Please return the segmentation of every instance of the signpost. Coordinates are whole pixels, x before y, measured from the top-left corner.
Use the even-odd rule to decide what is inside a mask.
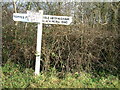
[[[27,11],[27,14],[23,13],[13,13],[13,20],[15,21],[30,22],[38,23],[37,38],[36,54],[35,71],[35,75],[39,75],[40,69],[40,62],[41,52],[41,48],[42,34],[42,23],[47,24],[56,24],[69,25],[72,21],[72,17],[66,16],[61,16],[47,15],[43,15],[43,10],[39,10],[39,12],[37,12]]]

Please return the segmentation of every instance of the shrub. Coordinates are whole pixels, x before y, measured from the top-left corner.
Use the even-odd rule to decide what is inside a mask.
[[[118,73],[119,61],[118,63],[119,57],[119,46],[120,48],[119,41],[120,41],[118,33],[110,31],[102,30],[90,30],[87,28],[80,29],[83,31],[77,30],[71,30],[74,29],[69,27],[71,26],[53,26],[48,28],[44,27],[43,31],[42,48],[42,53],[41,57],[42,59],[41,64],[42,62],[41,67],[43,71],[47,71],[50,67],[55,67],[58,71],[63,72],[69,71],[74,72],[79,72],[83,70],[86,71],[96,70],[98,71],[102,70],[106,70],[107,72]],[[18,28],[16,38],[14,36],[11,32],[10,30],[7,30],[7,26],[3,32],[3,61],[7,61],[8,58],[14,61],[14,62],[21,63],[23,66],[28,67],[34,67],[35,57],[36,34],[36,31],[32,29],[32,25],[30,29],[29,27],[29,31],[20,30],[20,28]],[[9,37],[14,37],[10,39]],[[11,31],[14,32],[16,31]]]

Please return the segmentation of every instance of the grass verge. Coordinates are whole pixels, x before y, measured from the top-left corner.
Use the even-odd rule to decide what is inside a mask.
[[[96,77],[89,73],[83,72],[79,73],[77,72],[73,74],[71,73],[66,73],[63,78],[59,78],[58,75],[58,73],[54,70],[56,69],[51,69],[50,71],[46,73],[41,72],[39,76],[34,76],[34,70],[26,68],[22,68],[18,65],[11,62],[7,62],[2,68],[2,88],[118,88],[118,82],[119,80],[117,76],[109,75],[101,75]]]

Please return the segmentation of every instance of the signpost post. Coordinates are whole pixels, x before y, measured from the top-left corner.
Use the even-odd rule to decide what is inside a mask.
[[[36,52],[36,56],[35,69],[35,75],[39,75],[40,69],[40,62],[41,52],[41,48],[42,34],[42,20],[43,12],[41,9],[38,13],[34,12],[34,13],[30,11],[27,11],[28,17],[28,21],[33,22],[40,22],[38,24],[37,37],[37,41]]]
[[[27,14],[23,13],[13,13],[13,20],[15,21],[30,22],[38,23],[37,38],[36,54],[35,71],[35,75],[39,75],[40,69],[40,62],[41,52],[41,48],[42,34],[42,23],[47,24],[56,24],[69,25],[72,21],[72,17],[66,16],[61,16],[47,15],[43,15],[43,10],[39,10],[39,12],[37,12],[27,11]]]

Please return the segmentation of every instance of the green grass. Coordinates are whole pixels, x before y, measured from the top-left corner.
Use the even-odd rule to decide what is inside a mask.
[[[91,74],[84,72],[78,73],[76,72],[75,74],[69,73],[65,74],[63,78],[59,78],[58,75],[58,74],[55,69],[51,69],[50,72],[45,73],[41,72],[42,73],[38,76],[35,76],[34,74],[34,70],[26,68],[22,68],[18,65],[10,62],[7,62],[2,68],[2,88],[118,88],[118,78],[117,76],[109,75],[102,75],[95,77]]]

